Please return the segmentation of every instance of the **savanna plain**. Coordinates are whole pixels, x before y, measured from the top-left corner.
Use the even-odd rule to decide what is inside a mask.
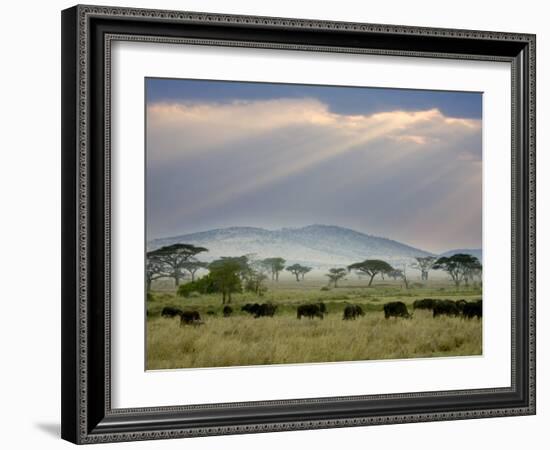
[[[481,299],[481,286],[475,285],[457,287],[446,280],[434,280],[410,283],[407,288],[401,281],[385,280],[368,286],[367,280],[353,277],[341,281],[337,287],[328,287],[323,277],[313,277],[298,282],[288,275],[278,281],[267,281],[267,289],[261,297],[251,292],[235,293],[230,304],[222,305],[219,294],[204,294],[192,293],[185,297],[179,296],[169,282],[160,281],[153,285],[147,297],[146,343],[147,369],[193,368],[393,359],[482,355],[482,319],[442,314],[434,318],[432,309],[414,309],[414,301],[425,299],[465,300],[471,302]],[[180,316],[168,317],[161,313],[167,307],[200,312],[201,320],[198,325],[181,326]],[[325,304],[326,312],[322,318],[296,317],[300,304]],[[275,315],[256,317],[240,308],[253,303],[276,305]],[[385,317],[384,304],[398,301],[406,305],[410,317]],[[344,321],[347,305],[359,305],[364,314]],[[228,305],[232,313],[228,315],[223,312]]]

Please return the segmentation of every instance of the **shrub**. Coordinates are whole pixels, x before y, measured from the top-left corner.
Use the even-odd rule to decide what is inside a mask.
[[[186,298],[202,294],[206,294],[218,292],[215,284],[210,274],[197,279],[197,280],[180,285],[177,291],[177,295]]]
[[[324,291],[330,291],[330,288],[328,286],[324,286],[319,290]]]

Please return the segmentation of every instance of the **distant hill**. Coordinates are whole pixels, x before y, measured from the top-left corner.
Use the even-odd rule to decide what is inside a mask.
[[[301,228],[285,228],[277,230],[267,230],[262,228],[244,227],[235,227],[216,229],[178,236],[149,240],[147,247],[151,250],[177,243],[187,243],[208,248],[210,252],[199,255],[201,260],[210,261],[223,256],[234,256],[253,254],[258,258],[263,258],[279,256],[285,258],[289,264],[297,263],[309,265],[314,268],[323,269],[329,266],[344,266],[366,259],[382,259],[396,265],[412,262],[415,256],[427,256],[433,254],[390,239],[365,234],[343,227],[324,225],[312,225]]]
[[[478,248],[476,249],[458,249],[450,250],[438,256],[443,256],[447,257],[452,256],[456,254],[462,253],[463,254],[469,254],[477,258],[481,263],[482,261],[482,249]]]

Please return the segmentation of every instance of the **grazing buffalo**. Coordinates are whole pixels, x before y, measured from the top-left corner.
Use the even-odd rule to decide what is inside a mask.
[[[161,313],[162,318],[163,317],[172,317],[170,318],[180,315],[183,311],[180,309],[175,307],[167,306],[165,307],[164,307]]]
[[[260,304],[256,303],[252,304],[250,303],[248,303],[241,307],[241,311],[247,312],[248,313],[252,315],[256,315],[256,313],[259,309],[260,308]]]
[[[393,316],[395,317],[412,318],[412,315],[408,313],[407,306],[402,302],[398,301],[396,302],[391,302],[384,304],[384,314],[386,319],[387,319]]]
[[[326,307],[324,303],[322,302],[318,302],[319,308],[322,314],[327,314],[328,312]]]
[[[241,307],[241,311],[244,311],[254,316],[254,318],[265,317],[272,317],[275,313],[277,306],[270,303],[259,304],[257,303],[252,304],[248,303]]]
[[[455,302],[451,300],[438,300],[435,304],[433,308],[433,318],[443,315],[452,316],[457,316],[461,314],[459,308]]]
[[[361,306],[357,305],[346,305],[344,310],[343,319],[344,320],[353,320],[357,318],[359,316],[364,316],[365,314]]]
[[[312,319],[315,317],[319,317],[320,319],[324,319],[324,314],[321,308],[320,304],[304,304],[298,306],[297,311],[297,318],[301,320],[302,316]]]
[[[233,311],[233,310],[230,306],[226,305],[223,309],[223,316],[226,317],[230,317],[232,315]]]
[[[202,323],[200,315],[198,311],[182,311],[180,315],[180,326],[185,325],[199,325],[204,324]]]
[[[265,317],[273,317],[277,308],[277,306],[269,303],[259,304],[258,308],[255,308],[254,314],[254,318]]]
[[[466,318],[471,319],[474,317],[478,317],[476,318],[481,319],[482,315],[482,302],[483,301],[480,300],[473,302],[468,302],[464,305],[463,310],[463,316]]]
[[[463,312],[464,307],[467,303],[468,302],[462,299],[460,300],[455,301],[455,303],[460,313],[462,314]]]
[[[413,309],[423,309],[432,310],[437,300],[431,299],[421,299],[413,302]]]

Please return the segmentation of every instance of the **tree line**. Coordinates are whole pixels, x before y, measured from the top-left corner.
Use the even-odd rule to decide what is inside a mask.
[[[208,252],[208,248],[186,244],[173,244],[148,252],[146,260],[146,289],[150,292],[152,282],[162,278],[172,278],[180,296],[188,296],[192,292],[221,294],[223,304],[231,302],[233,293],[245,290],[261,296],[266,290],[265,282],[269,279],[278,283],[280,273],[284,270],[290,272],[299,283],[313,268],[299,264],[286,265],[286,259],[279,257],[274,257],[257,260],[251,254],[237,257],[222,257],[209,263],[198,260],[197,255]],[[417,257],[410,267],[420,271],[422,280],[427,280],[430,270],[443,270],[448,274],[458,289],[462,283],[467,284],[476,278],[481,279],[482,265],[476,257],[468,254],[456,254],[452,256],[438,258],[433,256]],[[388,262],[376,259],[367,259],[344,267],[331,268],[326,275],[330,286],[338,287],[338,282],[344,279],[348,273],[352,272],[369,277],[368,287],[371,286],[376,276],[402,279],[408,289],[408,280],[405,266],[401,269],[392,267]],[[208,269],[208,274],[196,279],[196,273],[201,269]],[[181,282],[188,274],[191,281],[181,286]]]

